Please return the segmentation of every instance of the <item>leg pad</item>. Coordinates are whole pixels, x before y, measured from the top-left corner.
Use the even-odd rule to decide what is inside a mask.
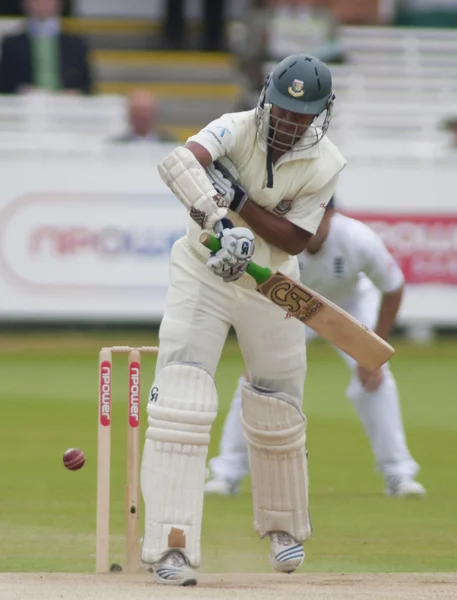
[[[147,409],[148,415],[148,426],[141,470],[141,483],[145,507],[145,533],[143,541],[142,561],[154,564],[172,549],[178,549],[184,554],[192,566],[198,566],[200,562],[200,543],[206,459],[211,427],[217,412],[217,394],[213,378],[205,370],[194,364],[173,363],[164,367],[158,374],[153,384]]]
[[[276,393],[247,384],[242,389],[242,416],[243,426],[248,446],[254,508],[255,528],[261,537],[272,531],[285,531],[300,542],[311,535],[311,526],[308,511],[308,480],[306,442],[306,418],[294,399],[286,394]]]

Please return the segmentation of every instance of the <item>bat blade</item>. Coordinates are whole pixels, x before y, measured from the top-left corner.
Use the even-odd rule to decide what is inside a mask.
[[[359,364],[369,370],[374,370],[380,367],[392,357],[395,352],[393,347],[371,330],[338,306],[308,287],[279,272],[274,273],[266,267],[262,267],[251,261],[246,270],[255,280],[257,284],[257,289],[260,293],[285,311],[287,316],[296,318],[308,326],[325,339],[350,356]],[[204,231],[200,236],[200,242],[214,252],[220,249],[220,240]]]
[[[370,370],[374,370],[380,367],[392,357],[395,351],[393,347],[371,330],[338,306],[311,289],[278,272],[273,274],[263,283],[257,286],[259,292],[278,306],[285,310],[288,316],[296,318],[311,328],[322,337],[352,357],[357,363]]]

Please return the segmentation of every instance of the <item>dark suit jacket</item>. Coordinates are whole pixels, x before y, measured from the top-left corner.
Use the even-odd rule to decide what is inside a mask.
[[[16,35],[5,37],[2,43],[2,53],[0,61],[0,93],[7,94],[17,93],[22,85],[33,85],[31,42],[28,32]],[[61,33],[59,37],[60,51],[60,76],[63,89],[69,89],[78,90],[86,94],[91,93],[92,81],[86,46],[81,38]]]

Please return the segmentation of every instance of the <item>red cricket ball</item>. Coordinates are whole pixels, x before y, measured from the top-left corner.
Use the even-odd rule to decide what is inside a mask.
[[[63,456],[63,463],[66,468],[72,471],[75,471],[80,469],[84,466],[85,462],[85,456],[84,452],[80,449],[76,448],[71,448],[66,450]]]

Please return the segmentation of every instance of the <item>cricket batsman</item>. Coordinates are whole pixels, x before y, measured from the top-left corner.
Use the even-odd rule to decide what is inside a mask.
[[[336,212],[333,197],[329,203],[316,235],[311,238],[304,253],[299,256],[301,279],[306,285],[335,303],[386,340],[393,325],[402,301],[404,279],[401,270],[377,234],[365,224]],[[369,439],[376,462],[377,469],[384,477],[386,494],[393,496],[424,495],[425,488],[415,480],[419,467],[409,452],[404,433],[396,383],[387,363],[375,371],[368,371],[355,363],[345,352],[337,351],[350,369],[351,379],[345,394],[353,405]],[[220,454],[210,461],[212,474],[205,487],[205,492],[225,495],[237,493],[240,482],[249,470],[246,445],[240,415],[242,387],[246,384],[246,378],[242,376],[224,425],[220,446]],[[306,327],[307,342],[317,336],[314,331]]]
[[[326,135],[331,120],[334,97],[331,74],[327,66],[313,56],[295,54],[281,61],[267,79],[255,110],[222,115],[164,158],[158,167],[160,176],[189,212],[188,233],[174,244],[170,257],[170,280],[165,309],[159,333],[160,351],[147,409],[148,424],[142,462],[141,483],[145,507],[145,527],[141,559],[152,568],[156,581],[169,585],[196,585],[196,569],[200,563],[200,543],[207,453],[211,427],[217,411],[217,394],[213,377],[230,327],[235,328],[249,376],[241,391],[242,426],[246,436],[252,480],[255,529],[261,538],[268,537],[271,545],[270,559],[275,569],[291,574],[304,560],[303,542],[312,534],[308,510],[308,475],[306,449],[306,419],[301,406],[306,371],[305,328],[297,319],[285,319],[284,312],[255,290],[255,281],[244,272],[250,259],[299,280],[298,255],[303,252],[319,225],[346,161]],[[198,241],[202,229],[214,230],[219,236],[221,249],[213,255]],[[227,159],[237,174],[238,181],[227,179],[214,163]]]

